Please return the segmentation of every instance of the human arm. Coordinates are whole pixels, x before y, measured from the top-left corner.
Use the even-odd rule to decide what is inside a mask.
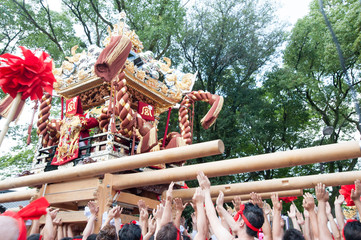
[[[45,219],[44,234],[44,240],[53,240],[55,237],[55,233],[53,224],[53,220],[54,220],[59,210],[57,209],[47,209],[46,220]]]
[[[117,211],[115,212],[114,219],[114,224],[116,229],[117,237],[119,232],[120,231],[121,221],[121,214],[123,210],[124,209],[119,207],[121,206],[117,206]]]
[[[219,221],[214,208],[210,193],[210,184],[209,179],[205,176],[203,172],[199,172],[197,176],[197,178],[199,185],[202,189],[204,191],[205,197],[205,202],[206,214],[208,218],[209,222],[210,225],[213,231],[217,238],[217,239],[228,240],[233,239],[233,237],[228,230],[223,227],[219,224]]]
[[[310,228],[312,225],[312,235],[314,240],[318,240],[319,238],[319,231],[317,217],[315,210],[315,205],[313,196],[309,193],[307,191],[304,195],[303,206],[308,212],[309,214],[310,224]]]
[[[351,190],[351,194],[350,196],[353,201],[354,202],[358,212],[361,214],[361,202],[360,198],[361,194],[361,182],[358,178],[354,183],[356,188]]]
[[[296,229],[300,231],[301,231],[301,229],[297,221],[297,209],[293,202],[290,206],[290,211],[287,211],[287,213],[289,217],[290,218],[291,218],[294,229]]]
[[[272,240],[272,232],[270,222],[268,221],[268,217],[267,215],[269,214],[270,210],[271,209],[267,208],[266,202],[263,202],[262,199],[261,195],[254,192],[253,191],[250,195],[252,203],[262,209],[263,214],[264,218],[264,222],[262,226],[262,231],[264,235],[263,239],[266,240]]]
[[[145,203],[144,200],[140,199],[137,204],[138,206],[140,215],[139,216],[139,222],[141,226],[142,236],[145,236],[148,230],[148,216],[149,216],[148,212],[148,208]]]
[[[99,208],[96,202],[94,201],[89,201],[87,205],[90,211],[91,215],[87,221],[86,227],[85,228],[83,232],[83,236],[82,240],[86,240],[88,236],[92,234],[94,230],[94,224],[96,220],[99,209]]]
[[[163,213],[160,224],[160,228],[166,224],[170,222],[172,222],[172,201],[173,197],[172,197],[174,182],[171,182],[168,189],[166,193],[166,197],[165,204],[164,208]]]
[[[31,230],[30,231],[29,235],[35,234],[40,232],[40,224],[38,219],[34,219],[32,222]]]
[[[153,216],[155,217],[156,221],[156,227],[155,236],[156,236],[158,231],[160,230],[161,226],[160,222],[161,222],[162,217],[164,209],[164,207],[163,203],[161,203],[157,205],[157,209],[154,209],[153,212]]]
[[[270,213],[271,209],[269,205],[268,205],[264,200],[262,209],[264,217],[264,224],[262,226],[262,230],[264,235],[263,239],[266,240],[272,240],[272,231],[270,222],[268,217]]]
[[[192,200],[196,203],[197,213],[197,218],[196,223],[197,227],[197,233],[194,238],[194,240],[202,240],[207,238],[208,230],[206,215],[206,213],[204,207],[204,201],[205,195],[204,197],[204,192],[201,188],[197,188],[194,195],[193,196]]]
[[[341,240],[341,235],[339,230],[335,222],[334,218],[332,214],[331,209],[329,202],[326,202],[326,213],[328,220],[330,223],[331,228],[332,232],[332,235],[335,240]]]
[[[224,195],[222,191],[220,191],[218,197],[216,201],[216,209],[218,213],[224,220],[227,227],[231,229],[232,233],[238,234],[237,233],[238,229],[239,231],[238,225],[230,213],[225,209],[223,205],[224,203]]]
[[[341,205],[343,204],[344,200],[344,196],[341,194],[336,198],[334,203],[335,209],[335,213],[338,226],[339,229],[343,229],[345,224],[345,220]]]
[[[67,237],[69,237],[73,238],[74,237],[73,228],[71,228],[75,225],[71,224],[68,224],[66,229],[67,231],[66,230],[67,234]]]
[[[305,208],[304,210],[304,220],[305,218],[304,223],[305,221],[304,226],[305,227],[301,229],[304,231],[302,231],[305,238],[305,240],[311,240],[311,235],[310,224],[310,220],[309,213]]]
[[[53,220],[53,225],[56,226],[56,232],[57,230],[56,238],[57,240],[61,240],[64,236],[63,235],[63,226],[61,218],[57,217]]]
[[[232,203],[234,206],[235,211],[238,212],[240,209],[240,205],[242,204],[241,197],[239,196],[235,196],[233,200],[232,199]]]
[[[183,204],[182,199],[180,198],[175,198],[174,201],[175,203],[176,213],[174,221],[174,225],[179,229],[180,229],[180,224],[181,218],[183,211],[187,205],[187,203]]]
[[[283,236],[283,230],[281,226],[281,222],[282,218],[281,219],[282,204],[282,200],[279,200],[278,195],[278,193],[274,193],[271,195],[271,199],[273,206],[273,215],[272,234],[272,239],[275,240],[281,240]]]
[[[148,229],[146,234],[144,235],[143,240],[147,240],[151,238],[150,237],[154,235],[156,228],[156,219],[154,217],[150,216],[148,220],[147,227],[148,225]]]
[[[318,201],[318,206],[317,219],[319,232],[319,236],[322,236],[322,240],[323,239],[327,240],[328,239],[332,240],[332,236],[327,226],[328,218],[327,220],[326,209],[326,201],[327,203],[329,198],[329,194],[325,189],[325,184],[319,183],[315,186],[316,197]]]

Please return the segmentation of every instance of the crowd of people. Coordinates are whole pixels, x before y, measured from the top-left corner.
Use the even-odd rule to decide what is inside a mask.
[[[361,223],[358,219],[345,220],[342,209],[344,195],[339,195],[334,202],[335,219],[332,213],[329,201],[329,195],[324,184],[320,183],[315,186],[315,193],[317,201],[316,206],[314,196],[306,192],[303,197],[303,213],[298,210],[295,204],[291,204],[288,214],[292,227],[285,230],[285,222],[281,215],[283,204],[276,193],[271,195],[272,209],[261,198],[258,193],[251,193],[251,200],[243,205],[239,197],[235,198],[233,210],[225,209],[224,194],[220,192],[215,205],[212,200],[210,191],[211,185],[207,177],[201,171],[197,177],[199,185],[194,194],[190,204],[194,210],[192,214],[192,231],[188,232],[184,226],[182,214],[186,206],[181,199],[172,197],[174,183],[169,184],[165,199],[150,213],[143,199],[138,202],[139,212],[139,221],[122,224],[121,217],[122,209],[118,206],[111,208],[108,212],[101,229],[97,234],[93,232],[99,209],[96,202],[90,201],[87,206],[88,220],[85,228],[81,231],[81,235],[75,236],[70,225],[63,224],[56,209],[47,209],[44,227],[40,227],[39,220],[34,220],[28,234],[27,239],[32,240],[69,240],[73,239],[92,240],[147,240],[151,239],[162,240],[186,240],[190,239],[199,240],[211,239],[226,240],[230,239],[297,240],[301,239],[310,240],[326,240],[330,239],[361,240]],[[9,214],[0,215],[0,239],[8,240],[17,239],[22,240],[26,237],[21,230],[21,223],[24,224],[23,220]],[[355,186],[350,195],[359,213],[361,210],[361,180],[355,180]]]

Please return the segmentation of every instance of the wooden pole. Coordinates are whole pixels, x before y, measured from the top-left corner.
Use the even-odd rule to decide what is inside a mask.
[[[169,163],[183,161],[195,158],[197,158],[220,154],[224,151],[224,143],[220,140],[210,141],[181,147],[135,155],[114,159],[102,162],[98,162],[74,167],[31,175],[15,178],[7,179],[0,182],[0,190],[28,186],[38,185],[46,183],[51,183],[77,179],[101,175],[107,173],[111,173],[134,169],[164,163]]]
[[[296,166],[297,165],[304,165],[322,162],[328,162],[360,157],[361,154],[359,142],[354,141],[339,143],[301,149],[259,155],[247,157],[225,160],[185,166],[177,168],[160,170],[156,171],[130,174],[115,176],[114,181],[114,188],[118,190],[136,187],[161,184],[167,184],[173,181],[179,181],[196,179],[196,176],[199,171],[203,171],[208,177],[222,176],[241,173]]]
[[[328,173],[330,174],[315,175],[287,178],[276,179],[260,181],[240,183],[235,184],[223,185],[211,186],[211,196],[218,196],[219,191],[223,191],[226,196],[230,192],[236,192],[239,194],[248,194],[252,192],[260,193],[263,192],[273,192],[290,190],[297,189],[301,189],[314,188],[317,184],[321,182],[328,186],[333,186],[346,185],[353,184],[356,179],[361,179],[361,171],[350,171],[350,172]],[[188,189],[174,190],[173,195],[174,198],[182,198],[188,199],[192,197],[195,191],[195,188]]]
[[[21,100],[22,93],[17,93],[16,97],[15,98],[12,102],[11,105],[10,110],[3,128],[0,133],[0,147],[6,134],[8,130],[10,123],[13,119],[15,115]]]
[[[16,192],[12,192],[0,194],[0,203],[10,202],[26,200],[29,200],[37,194],[37,190],[35,189],[31,189],[29,190],[25,190]]]
[[[277,191],[279,197],[299,196],[301,196],[303,195],[303,189],[298,189],[294,190],[282,191]],[[234,200],[234,197],[238,196],[240,197],[242,201],[247,201],[251,199],[251,198],[250,194],[243,194],[239,195],[235,194],[235,195],[226,196],[224,197],[224,201],[225,203],[229,203],[233,201],[231,200]],[[266,192],[262,193],[257,193],[262,196],[263,201],[265,199],[270,199],[271,195],[274,192]],[[212,196],[212,201],[214,201],[215,202],[218,196]],[[192,200],[190,199],[186,199],[186,201],[188,200]],[[182,199],[183,201],[185,200],[183,199]]]

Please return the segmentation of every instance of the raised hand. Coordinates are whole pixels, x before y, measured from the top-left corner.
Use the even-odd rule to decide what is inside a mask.
[[[250,194],[251,198],[251,202],[255,205],[256,205],[261,208],[263,208],[263,203],[261,195],[254,192],[253,192]]]
[[[323,202],[327,202],[329,199],[329,194],[327,190],[326,192],[325,185],[326,184],[318,183],[315,188],[316,193],[316,197],[319,202],[321,201]]]
[[[296,218],[296,209],[297,209],[295,205],[293,204],[291,204],[290,209],[290,211],[287,211],[289,217],[292,218]]]
[[[240,209],[240,205],[242,204],[241,197],[239,196],[235,196],[233,200],[232,199],[232,203],[237,213]]]
[[[89,210],[92,215],[97,215],[97,214],[99,210],[99,208],[96,202],[94,201],[89,201],[87,207],[88,205]]]
[[[140,199],[137,204],[139,209],[148,209],[148,205],[147,207],[146,204],[144,200],[142,199]]]
[[[271,200],[273,205],[273,209],[280,212],[282,211],[282,200],[279,200],[278,195],[278,193],[273,193],[271,196]]]
[[[304,225],[305,223],[305,221],[301,212],[297,211],[296,213],[297,223],[300,225]]]
[[[341,193],[339,196],[335,198],[334,204],[337,205],[342,205],[344,201],[344,197]]]
[[[173,180],[170,184],[168,189],[166,193],[166,200],[168,201],[172,201],[173,196],[172,196],[174,184]]]
[[[303,203],[303,207],[308,211],[314,211],[315,204],[314,199],[314,198],[310,193],[306,192],[304,195]]]
[[[220,191],[216,201],[217,208],[219,207],[223,207],[224,201],[224,193],[221,191]]]
[[[115,217],[120,215],[119,210],[120,212],[120,206],[117,206],[113,207],[113,208],[109,210],[108,214],[108,218],[111,219],[115,218]]]
[[[55,219],[59,210],[60,209],[56,209],[48,208],[47,210],[49,215],[53,221]]]
[[[162,217],[164,209],[164,205],[162,204],[158,204],[157,207],[157,209],[153,209],[153,216],[154,216],[156,220],[160,220]]]
[[[58,216],[54,219],[53,220],[53,224],[58,226],[62,225],[62,219]]]
[[[188,203],[183,204],[182,199],[180,198],[175,198],[174,200],[176,211],[180,212],[184,212],[183,211],[188,204]]]
[[[209,180],[206,175],[202,172],[198,172],[197,179],[200,187],[204,190],[209,190],[211,185]]]
[[[351,190],[351,194],[350,196],[353,201],[360,201],[361,191],[361,182],[358,178],[355,182],[355,189],[353,189]]]
[[[148,223],[148,232],[152,233],[153,235],[156,229],[156,221],[155,217],[149,216]]]
[[[148,211],[146,209],[142,208],[141,210],[140,208],[140,214],[139,219],[141,222],[149,220],[148,219],[149,214]]]

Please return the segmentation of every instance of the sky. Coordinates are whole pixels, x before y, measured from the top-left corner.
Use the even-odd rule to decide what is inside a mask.
[[[279,8],[276,14],[281,20],[290,23],[290,28],[296,23],[299,18],[301,18],[307,14],[309,10],[309,5],[312,0],[273,0]],[[24,109],[19,121],[18,120],[18,124],[24,124],[28,125],[29,124],[32,112],[31,108],[34,106],[32,102],[31,105],[27,104]],[[0,156],[4,154],[8,151],[11,146],[14,146],[15,142],[5,138],[3,143],[0,149]],[[61,8],[61,0],[48,0],[51,9],[58,12]],[[4,126],[5,119],[0,119],[0,126],[2,130]],[[35,115],[34,122],[35,122],[37,118]],[[31,144],[36,144],[35,142]]]

